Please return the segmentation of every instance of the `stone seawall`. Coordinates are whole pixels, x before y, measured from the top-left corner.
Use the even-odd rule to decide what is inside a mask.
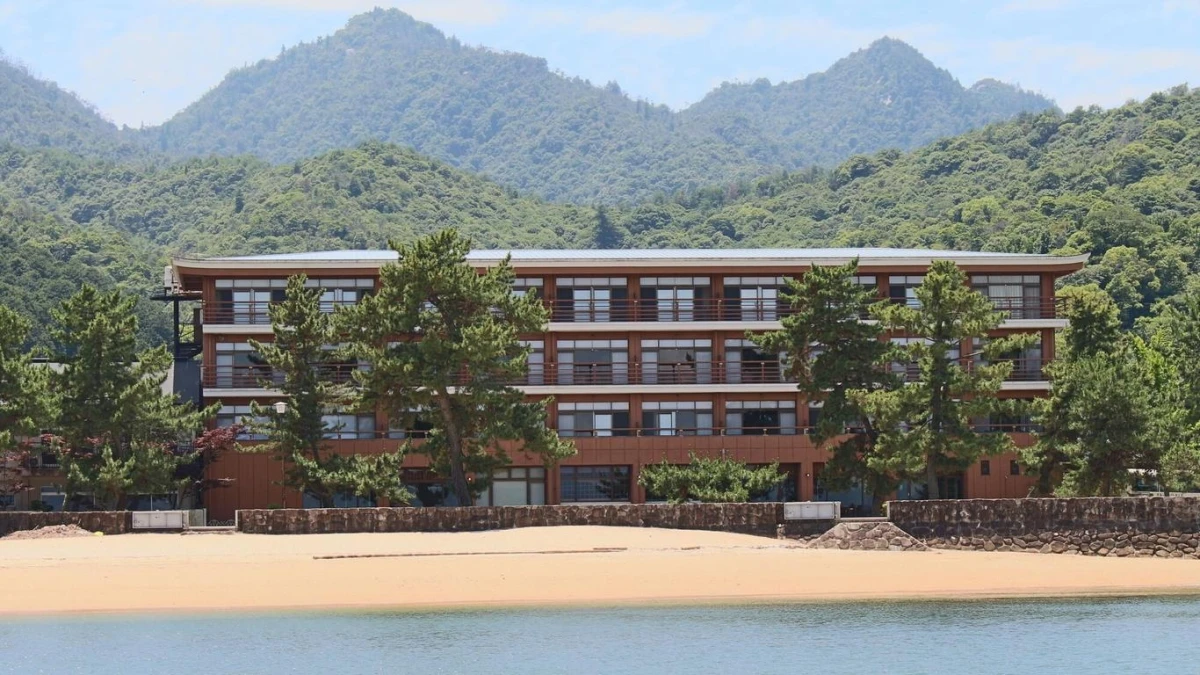
[[[1027,499],[904,501],[888,503],[888,517],[891,522],[931,547],[969,550],[1033,552],[1083,555],[1200,558],[1200,498],[1134,497],[1125,498]]]
[[[86,530],[108,534],[122,534],[131,531],[131,512],[109,512],[11,512],[0,511],[0,537],[15,531],[33,530],[40,527],[62,525],[75,525]]]
[[[260,534],[300,534],[366,532],[441,532],[474,531],[527,527],[592,525],[726,531],[776,537],[778,526],[783,523],[783,505],[779,503],[749,503],[745,504],[637,504],[488,507],[317,509],[243,510],[237,512],[237,527],[240,532]]]

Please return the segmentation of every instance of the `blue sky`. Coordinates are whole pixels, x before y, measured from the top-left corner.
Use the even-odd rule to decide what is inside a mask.
[[[893,1],[615,0],[572,1],[515,0],[0,0],[0,50],[42,76],[79,94],[115,122],[132,126],[160,123],[217,84],[229,69],[276,55],[281,48],[335,32],[350,16],[377,6],[398,7],[470,43],[546,57],[551,68],[601,84],[614,79],[631,95],[678,108],[696,101],[723,80],[792,80],[828,67],[833,61],[885,34],[904,39],[967,85],[982,77],[994,77],[1040,91],[1066,108],[1091,104],[1111,106],[1184,82],[1200,85],[1200,0],[1097,0]]]

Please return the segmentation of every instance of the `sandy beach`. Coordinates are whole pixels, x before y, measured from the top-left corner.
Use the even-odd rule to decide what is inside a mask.
[[[0,615],[96,612],[303,609],[406,609],[475,606],[891,599],[964,599],[998,597],[1200,593],[1200,561],[945,551],[917,552],[859,552],[804,549],[785,541],[715,532],[590,527],[566,527],[451,534],[355,534],[290,536],[148,534],[0,542],[0,573],[6,584],[0,598]]]

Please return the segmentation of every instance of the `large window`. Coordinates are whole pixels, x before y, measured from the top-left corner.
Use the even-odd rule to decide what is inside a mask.
[[[251,418],[251,405],[227,405],[221,407],[218,412],[215,421],[217,428],[224,428],[231,427],[236,424],[253,425],[264,425],[267,421],[266,417]],[[243,431],[238,439],[245,440],[266,440],[266,434],[253,431]]]
[[[543,340],[523,340],[520,344],[530,350],[527,356],[527,374],[525,379],[525,383],[532,386],[543,385],[546,383],[545,372],[545,344]]]
[[[784,277],[725,277],[724,282],[724,294],[725,302],[723,316],[724,320],[757,321],[778,321],[782,307],[781,290],[786,284]]]
[[[513,296],[522,297],[531,294],[540,297],[543,295],[543,279],[534,277],[520,277],[514,279],[513,283],[512,292]]]
[[[1007,379],[1011,381],[1040,381],[1046,379],[1043,370],[1043,353],[1040,334],[1038,334],[1035,342],[1025,349],[1015,350],[1001,355],[1001,360],[1012,362],[1012,370]],[[973,362],[977,365],[987,364],[982,352],[985,340],[976,338],[974,342],[975,347]]]
[[[375,414],[353,414],[333,413],[322,416],[322,423],[324,427],[324,438],[340,440],[371,439],[375,437]]]
[[[357,304],[363,297],[374,292],[374,280],[370,278],[344,279],[309,279],[305,282],[307,288],[320,288],[322,292],[320,300],[322,312],[333,312],[339,307]]]
[[[378,500],[373,498],[365,497],[360,497],[352,494],[338,493],[333,496],[333,503],[331,508],[372,508],[378,506]],[[302,508],[309,509],[322,508],[319,499],[311,494],[306,492],[303,496]]]
[[[924,282],[924,276],[918,275],[893,275],[888,278],[888,294],[891,301],[898,304],[904,304],[910,307],[916,308],[920,307],[920,303],[915,293],[916,289]]]
[[[579,403],[558,403],[558,434],[564,437],[605,437],[630,435],[630,423],[629,404],[622,402],[579,402]]]
[[[647,401],[642,404],[642,435],[656,436],[697,435],[705,436],[713,434],[713,405],[711,401],[667,401],[661,402]]]
[[[687,322],[712,318],[710,298],[710,279],[706,277],[645,277],[640,279],[641,295],[645,302],[641,314],[643,320],[666,322]]]
[[[211,323],[224,323],[241,325],[250,324],[270,324],[269,309],[271,304],[283,301],[286,295],[287,279],[219,279],[215,281],[217,302],[216,313],[209,316]]]
[[[510,467],[496,470],[493,474],[491,486],[476,499],[476,506],[505,506],[544,505],[546,501],[546,470],[541,467]]]
[[[732,384],[750,384],[777,383],[783,381],[780,355],[763,352],[753,342],[743,339],[727,339],[724,344],[725,350],[725,382]]]
[[[628,296],[627,283],[624,278],[559,278],[556,282],[556,298],[552,320],[560,322],[607,322],[628,320]]]
[[[726,425],[725,434],[730,435],[792,435],[796,433],[796,401],[728,401],[726,405]]]
[[[213,386],[223,388],[254,388],[282,384],[282,374],[276,374],[270,366],[266,364],[249,343],[234,343],[222,342],[215,345],[215,372],[208,382]]]
[[[557,344],[558,371],[556,380],[559,385],[594,385],[629,384],[628,340],[560,340]]]
[[[671,340],[654,339],[641,341],[642,359],[642,384],[707,384],[712,382],[712,340],[697,340],[693,339]]]
[[[1011,319],[1031,319],[1042,318],[1041,307],[1041,278],[1037,275],[972,275],[971,280],[973,288],[990,299],[997,309],[1007,312]]]
[[[561,503],[589,502],[629,502],[631,493],[631,466],[562,466],[560,470],[561,494]]]

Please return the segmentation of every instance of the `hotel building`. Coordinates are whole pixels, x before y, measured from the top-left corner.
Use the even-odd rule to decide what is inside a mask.
[[[780,294],[786,278],[802,275],[809,267],[859,260],[858,282],[891,301],[915,303],[914,291],[933,260],[952,259],[1006,317],[997,333],[1034,332],[1040,342],[1014,358],[1014,368],[1000,395],[1021,398],[1044,396],[1049,387],[1042,370],[1054,356],[1054,333],[1067,325],[1054,294],[1055,280],[1083,267],[1086,257],[885,249],[755,250],[512,250],[516,293],[537,293],[548,305],[551,319],[544,333],[521,336],[531,350],[528,373],[520,386],[529,397],[553,397],[548,424],[576,443],[578,454],[548,471],[533,457],[513,452],[514,465],[499,474],[478,504],[502,505],[654,500],[636,482],[641,467],[659,462],[686,463],[689,451],[711,456],[722,454],[754,465],[778,462],[787,479],[760,500],[841,500],[848,512],[869,507],[872,496],[853,491],[833,494],[824,489],[819,478],[828,453],[812,443],[811,428],[820,413],[820,403],[807,401],[784,376],[779,355],[763,353],[746,339],[746,332],[777,330],[789,309]],[[249,414],[251,402],[270,403],[279,395],[269,387],[273,373],[257,359],[248,341],[272,339],[267,307],[283,297],[289,276],[303,273],[321,293],[327,311],[357,302],[377,287],[379,268],[397,259],[393,251],[335,251],[331,252],[174,260],[169,276],[176,307],[198,301],[191,331],[179,330],[176,341],[176,390],[189,398],[222,405],[217,424],[228,425]],[[205,498],[211,519],[231,519],[236,509],[305,505],[305,497],[280,487],[283,467],[266,455],[230,454],[208,468],[211,478],[234,478],[233,486],[212,491]],[[941,494],[951,497],[1014,497],[1026,495],[1033,481],[1021,473],[1013,455],[984,458],[962,474],[942,477]],[[330,446],[338,451],[366,453],[389,451],[406,438],[420,438],[422,429],[394,429],[382,413],[330,413]],[[425,457],[414,454],[407,459],[404,479],[424,505],[451,503],[444,481],[427,470]],[[1028,419],[979,420],[986,430],[1013,434],[1019,445],[1030,443]],[[476,251],[468,261],[482,269],[502,261],[506,251]],[[348,363],[337,371],[344,376],[368,365]],[[899,497],[918,496],[920,487],[904,486]]]

